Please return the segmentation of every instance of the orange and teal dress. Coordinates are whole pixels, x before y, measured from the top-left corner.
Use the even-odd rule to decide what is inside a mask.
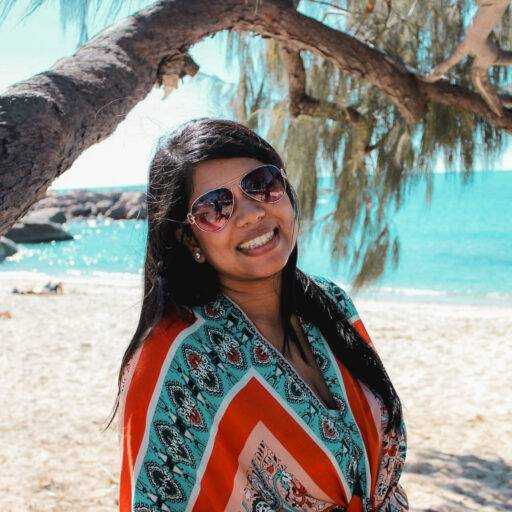
[[[282,354],[265,339],[240,307],[227,296],[221,294],[207,304],[192,308],[191,320],[186,322],[173,315],[163,318],[131,359],[124,373],[119,421],[121,460],[119,495],[119,512],[223,511],[236,512],[318,512],[322,511],[399,512],[408,510],[407,497],[399,481],[406,455],[406,431],[403,421],[398,431],[383,434],[387,419],[386,410],[380,398],[350,374],[341,361],[336,358],[318,328],[299,317],[317,363],[336,404],[336,409],[329,409]],[[332,281],[318,276],[311,276],[334,300],[369,345],[373,345],[350,297]]]

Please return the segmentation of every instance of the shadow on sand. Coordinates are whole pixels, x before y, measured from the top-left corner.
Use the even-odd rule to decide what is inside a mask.
[[[462,510],[467,510],[464,506],[469,506],[473,510],[477,510],[481,507],[486,507],[496,511],[512,511],[512,467],[503,458],[488,459],[470,455],[456,455],[432,450],[420,452],[421,462],[406,464],[404,472],[431,476],[433,484],[438,487],[445,497],[445,507],[433,509],[422,509],[421,512],[458,512]],[[436,479],[436,474],[443,477]]]

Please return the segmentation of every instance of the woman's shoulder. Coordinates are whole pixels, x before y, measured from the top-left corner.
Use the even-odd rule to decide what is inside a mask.
[[[169,313],[161,316],[142,336],[137,348],[133,353],[124,368],[122,380],[122,390],[125,391],[129,383],[133,387],[140,383],[146,388],[149,380],[158,378],[161,368],[165,363],[177,340],[187,335],[188,330],[194,321],[194,317],[184,318],[176,313]]]
[[[359,318],[358,313],[352,300],[348,293],[340,285],[328,278],[318,275],[309,274],[308,277],[311,279],[333,299],[347,318],[353,322]]]
[[[309,277],[315,281],[335,302],[338,306],[338,307],[347,319],[354,327],[363,339],[371,346],[375,349],[370,336],[350,296],[342,287],[331,280],[321,276],[316,276],[310,275]]]

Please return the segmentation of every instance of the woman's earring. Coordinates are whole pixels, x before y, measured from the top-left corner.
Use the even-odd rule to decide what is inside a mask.
[[[201,257],[201,254],[199,250],[196,250],[194,253],[194,258],[199,261]]]

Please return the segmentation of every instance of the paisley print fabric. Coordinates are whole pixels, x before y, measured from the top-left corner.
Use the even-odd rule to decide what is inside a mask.
[[[188,324],[173,316],[162,319],[131,359],[123,377],[119,423],[121,457],[119,512],[224,511],[243,512],[264,511],[315,512],[319,511],[400,512],[408,510],[407,497],[399,482],[406,455],[406,431],[403,422],[399,431],[383,435],[387,420],[384,404],[366,386],[355,379],[334,355],[318,328],[298,317],[326,383],[336,403],[336,409],[329,409],[282,355],[264,338],[239,306],[226,296],[221,295],[208,304],[192,308],[193,318]],[[334,300],[368,344],[372,343],[350,298],[338,285],[320,276],[311,276]]]

